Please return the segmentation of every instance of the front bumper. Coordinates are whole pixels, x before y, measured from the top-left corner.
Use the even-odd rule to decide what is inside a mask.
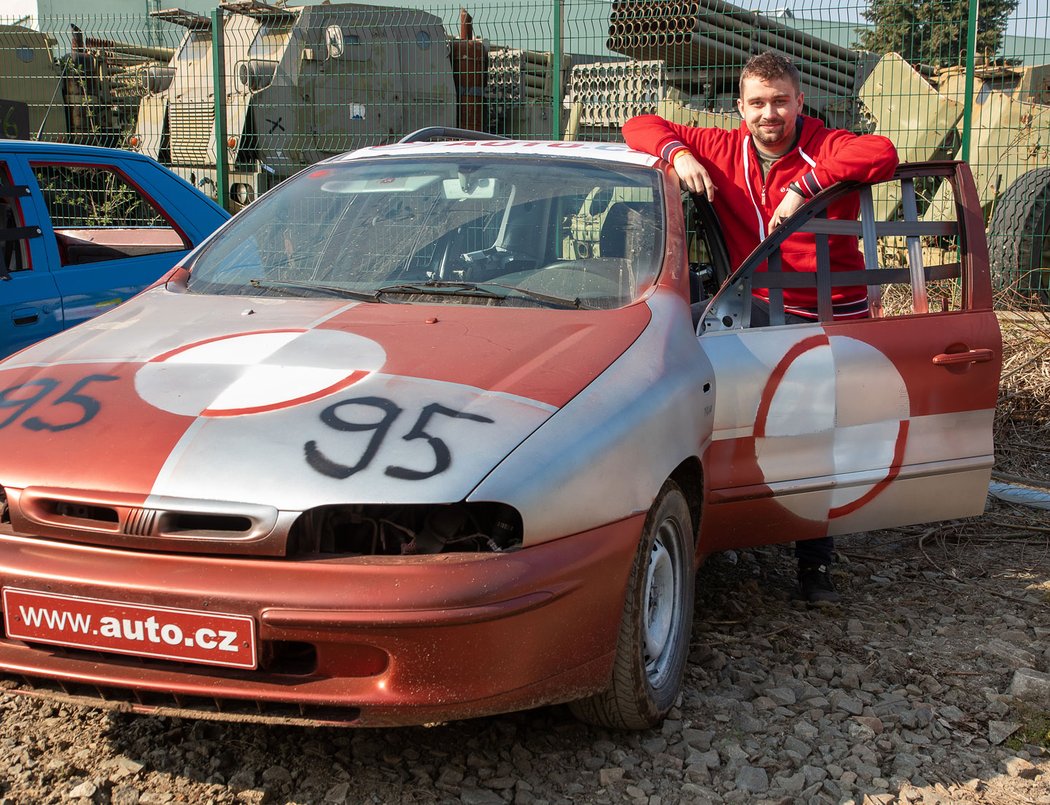
[[[48,541],[0,533],[0,585],[57,594],[252,616],[262,655],[278,658],[256,670],[242,670],[25,643],[5,636],[0,640],[0,673],[23,684],[14,693],[54,692],[58,699],[106,703],[123,710],[204,717],[373,726],[413,725],[480,716],[575,699],[605,688],[609,681],[627,580],[645,517],[641,516],[508,554],[445,554],[422,557],[364,557],[305,561],[243,559],[148,553]]]

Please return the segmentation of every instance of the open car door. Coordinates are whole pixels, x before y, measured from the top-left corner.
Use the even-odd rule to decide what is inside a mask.
[[[698,330],[700,343],[716,369],[714,433],[705,454],[705,509],[699,549],[704,552],[748,545],[812,538],[979,514],[983,510],[993,458],[992,429],[1001,361],[1001,337],[994,312],[983,220],[969,167],[959,162],[902,164],[892,180],[874,186],[840,183],[811,200],[758,247],[707,306]],[[794,232],[815,234],[817,272],[781,271],[780,246]],[[833,321],[832,286],[867,286],[871,318]],[[819,321],[785,325],[783,289],[806,286],[817,290]],[[863,271],[834,271],[829,256],[829,235],[856,235],[865,260]],[[847,193],[860,193],[860,221],[828,220],[827,207]],[[769,288],[771,325],[751,327],[752,288]],[[888,221],[875,220],[876,203],[897,208]],[[946,202],[930,202],[941,183],[951,189]]]

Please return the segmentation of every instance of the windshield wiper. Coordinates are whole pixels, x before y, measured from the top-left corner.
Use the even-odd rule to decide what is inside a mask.
[[[253,278],[248,281],[252,287],[261,289],[272,288],[291,288],[303,290],[316,291],[332,296],[373,303],[379,303],[383,301],[379,297],[378,292],[365,292],[353,290],[342,287],[302,281],[289,281]]]
[[[463,282],[432,280],[416,284],[400,284],[383,287],[375,291],[377,298],[385,294],[418,294],[423,295],[432,294],[497,299],[506,299],[505,295],[481,288],[478,284]]]
[[[551,307],[585,309],[594,309],[593,307],[585,303],[578,297],[571,298],[545,294],[516,286],[492,282],[483,282],[482,285],[506,289],[530,299],[543,303]]]
[[[442,294],[485,298],[506,299],[509,295],[514,294],[539,302],[550,307],[561,308],[592,309],[578,298],[568,298],[549,295],[511,285],[492,282],[472,283],[468,282],[431,280],[423,283],[394,285],[378,289],[375,294],[380,295],[388,293],[423,294]],[[511,294],[501,294],[488,289],[497,288],[509,290]]]

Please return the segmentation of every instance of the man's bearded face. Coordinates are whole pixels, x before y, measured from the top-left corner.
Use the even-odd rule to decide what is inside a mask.
[[[794,142],[797,119],[802,105],[803,95],[797,91],[790,79],[785,77],[767,81],[756,77],[749,77],[742,80],[741,97],[737,100],[738,109],[759,148],[768,153],[778,155],[788,151]]]

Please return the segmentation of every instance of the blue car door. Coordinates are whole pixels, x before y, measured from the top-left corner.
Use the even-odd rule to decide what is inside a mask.
[[[31,191],[34,181],[25,164],[18,155],[0,156],[0,357],[5,356],[63,329],[63,311],[57,284],[49,266],[41,218],[42,214]]]
[[[177,185],[177,179],[151,164],[110,161],[96,156],[76,156],[75,160],[44,156],[28,163],[36,183],[38,203],[49,213],[43,240],[51,253],[54,275],[62,300],[65,327],[72,327],[114,307],[164,275],[200,238],[193,224],[178,218],[187,214],[165,197],[164,181]]]

